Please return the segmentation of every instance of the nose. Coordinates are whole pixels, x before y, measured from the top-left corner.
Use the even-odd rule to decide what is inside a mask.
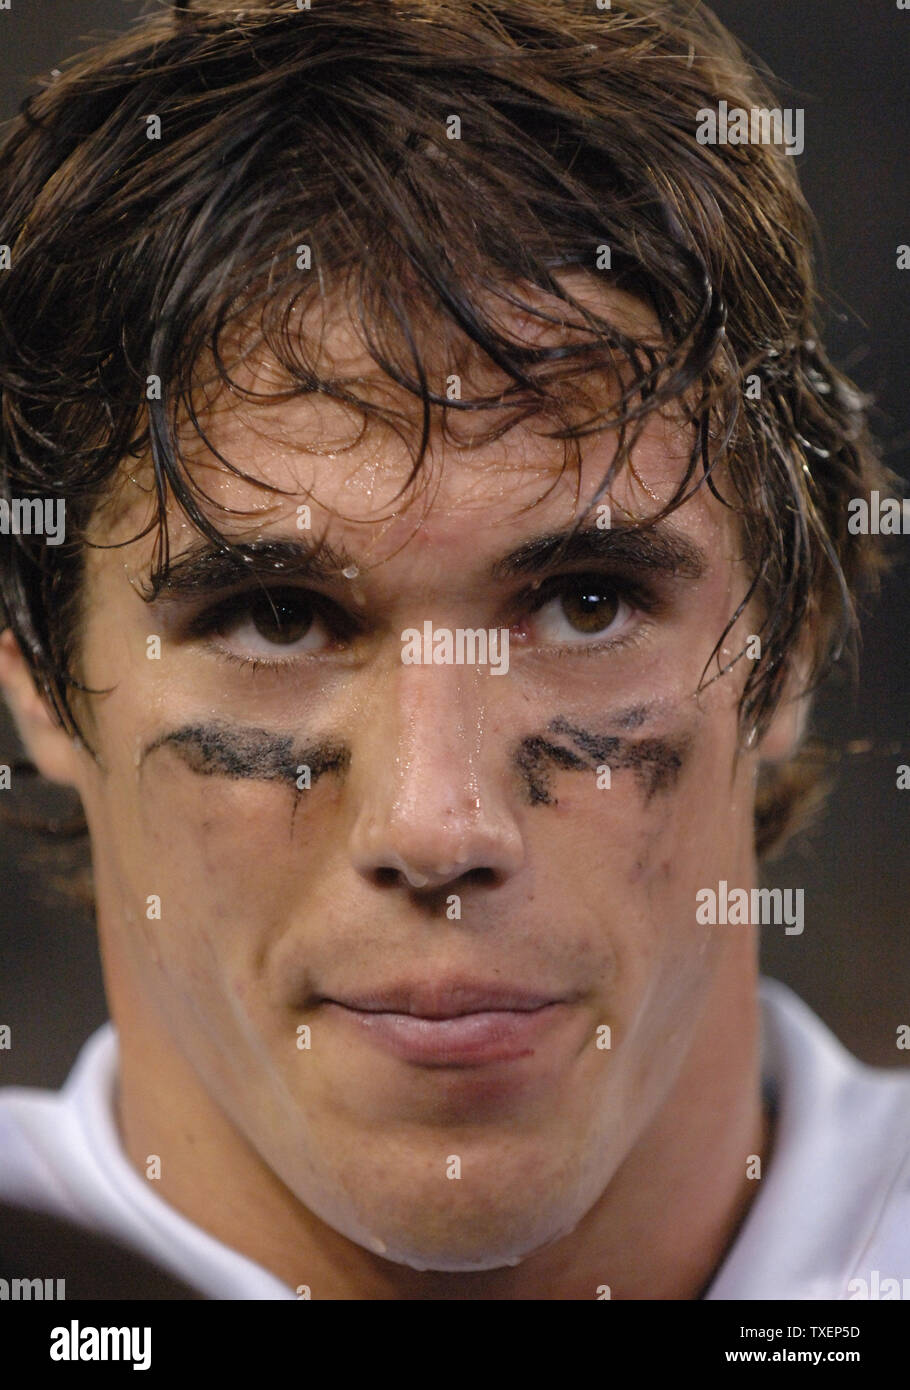
[[[355,741],[350,788],[359,805],[352,835],[352,850],[358,871],[379,880],[392,872],[413,888],[433,889],[480,870],[497,882],[515,872],[525,858],[520,828],[510,810],[505,750],[489,710],[491,676],[478,668],[400,665],[384,673],[382,691],[374,690],[369,725]],[[497,705],[503,700],[501,690],[495,692]]]

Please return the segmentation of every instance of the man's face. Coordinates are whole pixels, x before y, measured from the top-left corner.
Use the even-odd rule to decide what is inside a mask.
[[[256,516],[212,514],[222,529],[247,543],[306,544],[324,536],[344,571],[227,581],[206,593],[202,560],[182,568],[191,585],[146,604],[137,592],[151,565],[151,538],[88,553],[82,676],[95,689],[89,735],[101,765],[82,754],[80,785],[92,837],[103,949],[115,1016],[124,1037],[138,1003],[264,1163],[309,1210],[360,1245],[415,1268],[476,1269],[513,1263],[573,1227],[597,1200],[669,1095],[709,995],[722,973],[748,968],[748,933],[695,924],[696,891],[723,879],[747,884],[752,872],[753,758],[736,759],[736,711],[748,660],[695,695],[713,646],[747,589],[733,517],[703,488],[654,535],[623,535],[623,521],[652,514],[673,492],[691,440],[670,418],[654,417],[609,496],[612,530],[590,513],[587,545],[551,563],[545,539],[572,527],[595,493],[616,447],[611,432],[586,439],[581,470],[562,470],[563,448],[534,421],[471,451],[434,440],[424,481],[399,497],[412,463],[404,443],[378,428],[345,450],[355,428],[339,407],[300,398],[280,406],[214,410],[210,441],[245,472],[288,490],[286,498],[261,492],[198,451],[195,476],[215,501]],[[508,666],[403,663],[403,632],[509,630]],[[148,495],[128,483],[125,504],[97,538],[125,541],[147,517]],[[175,510],[169,531],[175,567],[205,544]],[[724,644],[728,661],[754,629],[743,619]]]

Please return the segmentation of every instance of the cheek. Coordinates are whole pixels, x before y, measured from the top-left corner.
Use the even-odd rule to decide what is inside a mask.
[[[583,730],[577,720],[551,721],[581,732],[573,747],[602,755],[606,744],[614,765],[607,779],[588,758],[548,776],[549,801],[532,801],[523,818],[537,876],[557,914],[564,916],[567,903],[586,920],[596,922],[616,962],[617,994],[631,1002],[653,988],[657,977],[689,979],[712,966],[724,944],[714,929],[696,923],[696,892],[725,876],[735,878],[749,871],[752,840],[752,809],[746,775],[732,773],[735,736],[727,722],[696,714],[643,729],[639,740],[613,739]]]
[[[272,937],[278,933],[330,854],[335,788],[329,777],[298,796],[294,788],[283,783],[196,775],[173,760],[161,758],[158,766],[148,765],[139,784],[110,793],[107,803],[107,834],[92,838],[115,858],[112,875],[137,964],[152,963],[169,987],[212,988],[212,977],[252,978]]]

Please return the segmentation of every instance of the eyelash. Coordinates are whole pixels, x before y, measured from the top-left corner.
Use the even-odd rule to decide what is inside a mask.
[[[530,649],[539,651],[545,648],[558,657],[594,656],[637,645],[651,626],[650,621],[662,606],[662,600],[653,588],[639,580],[617,574],[580,571],[550,577],[535,588],[524,591],[510,605],[513,623],[518,620],[518,614],[530,615],[536,613],[554,598],[587,580],[609,587],[636,612],[646,615],[631,632],[601,642],[562,644],[528,643]],[[242,591],[198,613],[189,624],[187,636],[197,640],[211,638],[232,619],[239,620],[248,615],[248,606],[254,598],[261,598],[264,592],[286,593],[299,591],[292,587],[271,585]],[[210,642],[210,649],[219,659],[253,674],[280,670],[314,657],[299,654],[294,657],[277,659],[254,656],[241,656],[225,647]],[[358,633],[357,623],[337,605],[317,592],[300,586],[299,590],[312,605],[315,613],[330,629],[345,629],[348,638]]]

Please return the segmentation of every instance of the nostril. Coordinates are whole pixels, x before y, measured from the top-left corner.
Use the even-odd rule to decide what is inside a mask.
[[[501,880],[500,876],[493,867],[479,866],[461,871],[456,866],[448,873],[439,870],[435,876],[438,881],[434,886],[434,890],[445,891],[447,884],[458,879],[473,886],[489,888],[497,886]],[[385,866],[378,866],[373,870],[372,881],[377,888],[401,887],[402,879],[412,889],[420,890],[429,887],[432,878],[421,874],[413,868]]]

